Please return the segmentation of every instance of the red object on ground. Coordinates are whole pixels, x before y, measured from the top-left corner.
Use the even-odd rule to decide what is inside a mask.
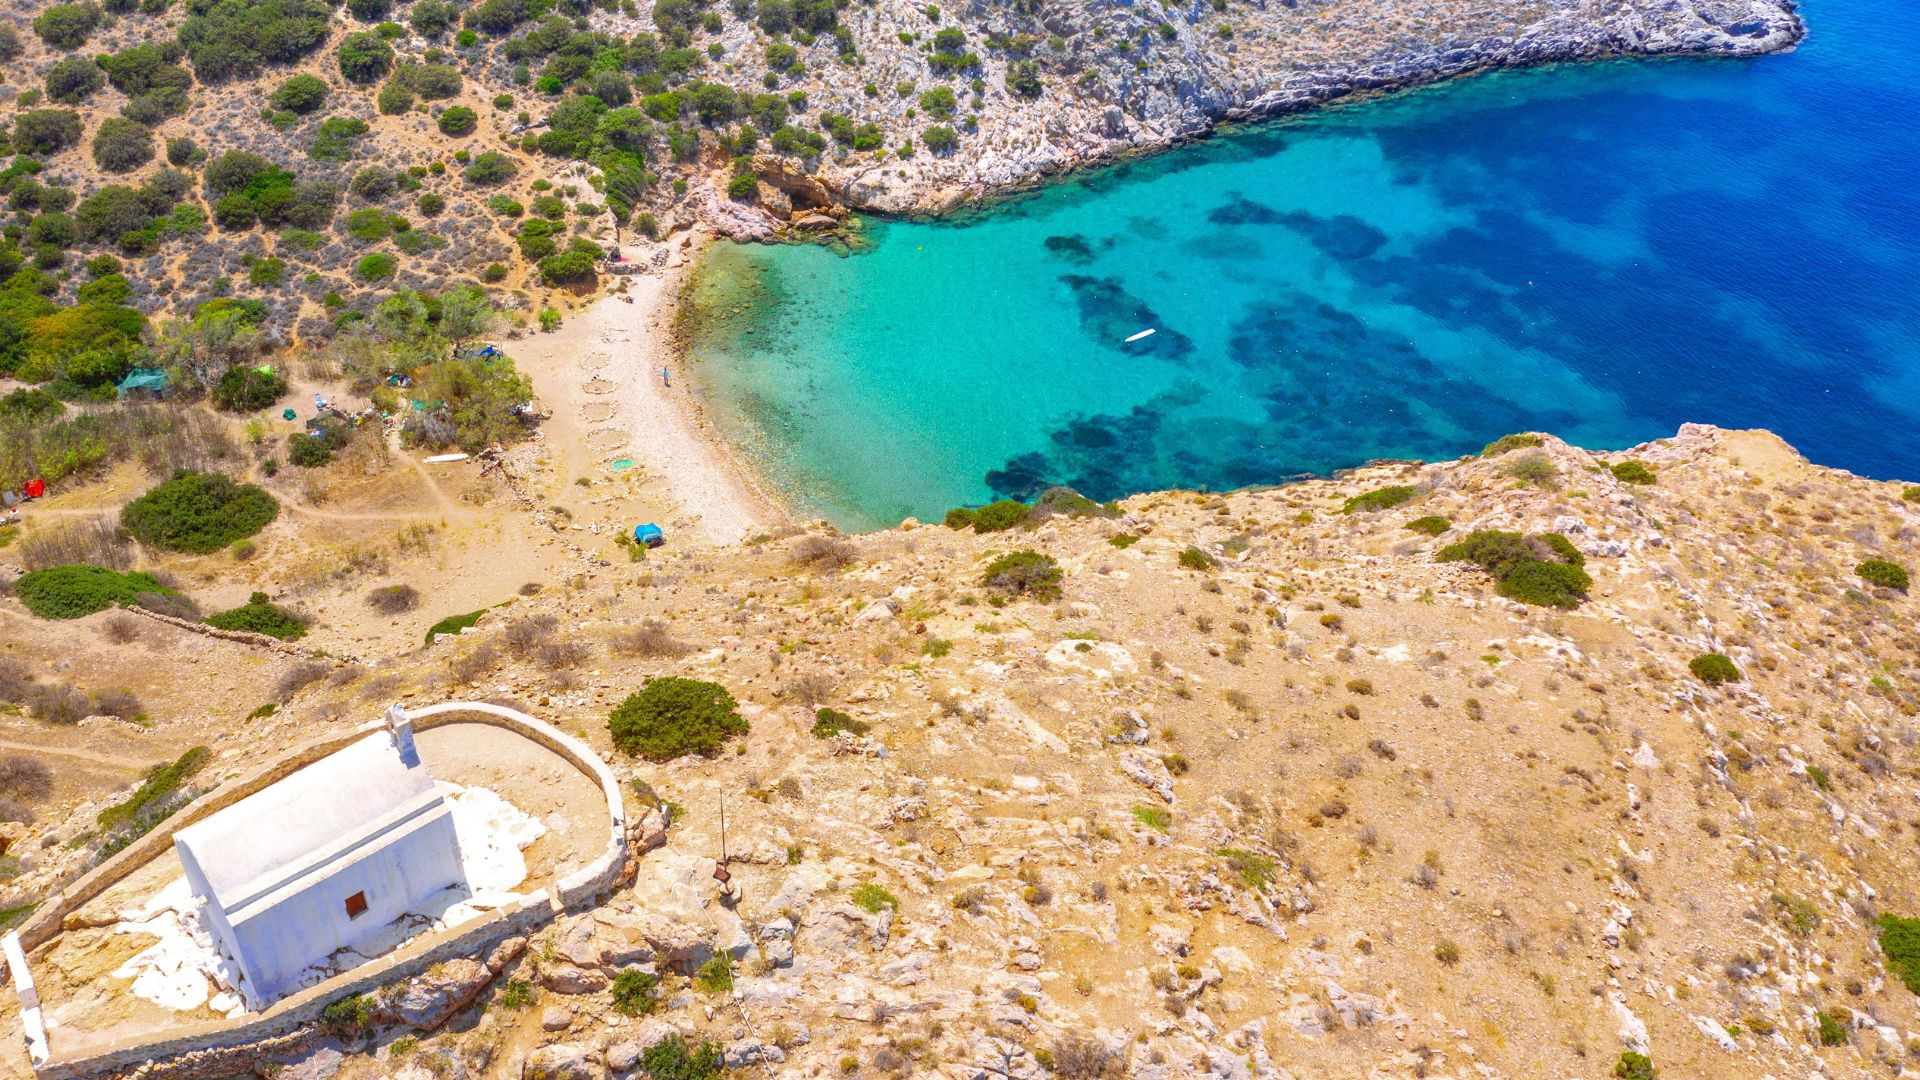
[[[27,498],[39,498],[44,496],[45,487],[43,479],[34,479],[27,482],[24,489],[24,492]]]

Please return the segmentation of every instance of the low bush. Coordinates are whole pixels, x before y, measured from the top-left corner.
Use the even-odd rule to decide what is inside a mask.
[[[1884,560],[1865,560],[1856,567],[1856,573],[1864,580],[1878,587],[1906,591],[1910,584],[1910,574],[1904,566]]]
[[[1903,491],[1902,496],[1904,501],[1920,503],[1920,485],[1914,485],[1906,487]]]
[[[137,821],[151,808],[169,800],[187,780],[200,771],[211,756],[207,746],[197,746],[190,749],[174,762],[158,766],[148,772],[142,783],[126,800],[100,811],[96,822],[103,827],[116,828]]]
[[[255,592],[246,605],[208,616],[204,622],[216,628],[229,631],[257,633],[287,641],[296,640],[306,635],[308,623],[293,613],[271,603],[265,593]]]
[[[1514,478],[1522,483],[1536,488],[1551,489],[1557,486],[1558,471],[1554,464],[1544,453],[1535,452],[1520,455],[1500,470],[1502,474]]]
[[[23,754],[9,754],[0,758],[0,796],[19,801],[37,801],[51,794],[53,787],[53,772],[42,759]]]
[[[1657,475],[1642,462],[1635,460],[1628,460],[1611,465],[1611,472],[1617,480],[1624,483],[1640,485],[1651,485],[1657,483]]]
[[[0,423],[16,422],[32,425],[56,418],[64,414],[66,406],[57,397],[38,387],[15,389],[0,399]]]
[[[1689,661],[1689,670],[1697,678],[1711,686],[1717,686],[1725,683],[1742,680],[1742,674],[1729,657],[1718,653],[1711,653],[1698,656]]]
[[[1815,1013],[1818,1027],[1818,1039],[1822,1046],[1837,1046],[1844,1045],[1849,1041],[1846,1027],[1829,1013],[1823,1010]]]
[[[457,634],[462,630],[475,625],[485,613],[485,609],[447,617],[429,627],[425,635],[425,641],[431,643],[438,634]]]
[[[852,891],[850,898],[853,905],[872,914],[877,914],[882,910],[891,908],[897,911],[899,907],[899,900],[894,894],[877,884],[869,882],[860,885]]]
[[[827,707],[817,709],[811,732],[814,737],[827,740],[842,731],[856,735],[866,735],[870,730],[870,725],[843,712]]]
[[[1417,493],[1414,487],[1403,485],[1394,485],[1373,490],[1348,498],[1343,505],[1342,514],[1352,514],[1358,512],[1377,512],[1395,507],[1412,499]]]
[[[957,508],[949,511],[943,520],[946,526],[957,530],[971,527],[977,533],[986,533],[1006,530],[1022,523],[1027,519],[1030,509],[1027,505],[1016,500],[1007,499],[997,501],[978,508]]]
[[[720,1044],[706,1040],[696,1046],[690,1045],[682,1035],[676,1032],[647,1049],[642,1055],[640,1065],[646,1076],[660,1080],[715,1080],[722,1075],[724,1068],[724,1056]]]
[[[1540,435],[1532,433],[1517,433],[1505,436],[1485,446],[1480,453],[1481,458],[1496,457],[1516,449],[1539,447],[1544,443]]]
[[[304,115],[312,113],[324,104],[329,94],[329,87],[325,81],[311,74],[302,73],[292,76],[278,85],[270,96],[270,102],[274,109]]]
[[[471,134],[477,127],[478,115],[473,109],[463,106],[454,106],[444,111],[438,119],[439,130],[444,134],[455,137],[461,137]]]
[[[213,404],[221,410],[232,412],[254,412],[271,406],[287,393],[288,385],[284,379],[272,370],[249,365],[236,365],[226,370],[212,388],[211,397]]]
[[[845,541],[822,535],[808,535],[795,542],[791,552],[792,560],[797,564],[825,569],[842,569],[856,562],[857,552],[853,545]]]
[[[612,981],[611,992],[614,1011],[626,1016],[651,1015],[661,1003],[658,994],[659,976],[631,966],[620,971]]]
[[[1615,1065],[1613,1075],[1619,1080],[1656,1080],[1657,1071],[1648,1056],[1632,1051],[1623,1051]]]
[[[1452,525],[1448,518],[1437,515],[1428,515],[1408,521],[1405,527],[1409,530],[1431,537],[1437,537],[1448,531]]]
[[[277,518],[278,502],[257,485],[239,483],[222,474],[182,470],[121,509],[121,525],[131,536],[152,548],[193,553],[211,553],[257,533]]]
[[[1585,558],[1561,536],[1557,544],[1546,537],[1528,538],[1517,532],[1478,529],[1462,541],[1443,547],[1436,557],[1442,561],[1463,561],[1476,563],[1493,577],[1499,594],[1531,605],[1564,608],[1576,608],[1593,582],[1580,565]]]
[[[1063,574],[1057,562],[1050,557],[1031,550],[1021,550],[999,557],[986,567],[981,580],[982,586],[1010,596],[1026,595],[1042,602],[1052,602],[1061,599]]]
[[[1920,995],[1920,919],[1898,917],[1891,914],[1881,914],[1876,921],[1880,931],[1879,943],[1890,971],[1903,982],[1911,992]]]
[[[749,723],[738,714],[736,701],[724,687],[710,682],[674,677],[650,679],[642,690],[627,697],[609,716],[609,727],[615,747],[626,753],[661,762],[690,754],[712,755],[731,737],[748,733]]]
[[[648,619],[638,625],[621,630],[612,637],[610,644],[614,651],[623,655],[645,657],[677,657],[692,651],[692,647],[674,637],[667,622],[660,619]]]
[[[1211,571],[1217,564],[1215,558],[1196,546],[1189,546],[1181,551],[1177,559],[1179,565],[1183,568],[1202,571]]]
[[[410,585],[402,583],[373,588],[368,594],[367,603],[375,610],[383,614],[393,615],[409,612],[418,607],[419,599],[417,591]]]
[[[147,574],[139,572],[122,573],[96,566],[70,565],[30,571],[14,581],[14,593],[36,617],[51,619],[70,619],[82,617],[116,605],[131,605],[143,594],[173,595],[171,591]]]

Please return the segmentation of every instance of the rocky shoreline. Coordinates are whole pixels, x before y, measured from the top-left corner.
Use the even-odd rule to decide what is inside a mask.
[[[1066,174],[1172,148],[1211,135],[1222,124],[1255,121],[1298,112],[1354,97],[1392,92],[1492,70],[1618,58],[1675,56],[1752,57],[1792,49],[1807,31],[1793,0],[1680,0],[1662,5],[1553,4],[1544,16],[1505,33],[1450,32],[1381,46],[1379,35],[1303,64],[1291,42],[1241,63],[1236,47],[1199,40],[1199,25],[1178,28],[1185,53],[1156,59],[1151,71],[1115,72],[1107,61],[1089,61],[1074,83],[1050,83],[1044,96],[1022,108],[990,110],[956,152],[893,162],[862,155],[823,160],[810,174],[770,155],[756,159],[762,198],[753,204],[732,201],[716,190],[700,202],[700,217],[724,236],[743,241],[766,241],[794,233],[830,231],[850,211],[906,216],[944,214],[1037,187]],[[1300,8],[1279,4],[1251,13],[1272,34],[1281,33]],[[990,84],[1003,77],[1005,64],[989,56],[982,75]],[[893,127],[868,101],[855,114]]]

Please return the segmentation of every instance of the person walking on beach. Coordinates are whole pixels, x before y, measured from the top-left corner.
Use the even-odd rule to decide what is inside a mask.
[[[670,387],[671,386],[668,368],[664,367],[660,370],[663,383],[663,386]]]

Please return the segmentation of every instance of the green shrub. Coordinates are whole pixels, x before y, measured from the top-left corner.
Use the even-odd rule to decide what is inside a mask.
[[[1611,472],[1619,482],[1640,485],[1651,485],[1657,483],[1657,475],[1642,462],[1635,460],[1628,460],[1611,465]]]
[[[1631,1051],[1622,1051],[1612,1073],[1619,1080],[1655,1080],[1657,1071],[1650,1059],[1645,1055]]]
[[[469,135],[476,129],[478,117],[474,110],[465,106],[453,106],[444,111],[438,119],[439,130],[444,134],[456,137]]]
[[[878,914],[881,910],[889,908],[897,911],[899,907],[899,899],[894,894],[877,884],[869,882],[860,885],[853,890],[850,897],[853,905],[871,914]]]
[[[958,508],[948,512],[944,521],[948,527],[958,529],[972,527],[976,533],[987,533],[1007,530],[1026,521],[1031,511],[1029,506],[1016,500],[1006,499],[994,502],[978,508]]]
[[[29,110],[15,116],[13,128],[13,146],[16,152],[34,154],[51,154],[76,144],[81,139],[82,129],[78,113],[65,109],[43,108]]]
[[[1558,472],[1552,461],[1543,453],[1531,453],[1519,456],[1500,470],[1502,474],[1514,478],[1527,485],[1539,488],[1552,488],[1556,486]]]
[[[1910,582],[1909,572],[1904,566],[1878,559],[1861,562],[1856,568],[1856,573],[1864,580],[1875,586],[1903,591],[1908,589]]]
[[[433,624],[426,632],[424,640],[430,644],[438,634],[456,634],[463,630],[476,624],[485,613],[485,608],[471,612],[447,617]]]
[[[64,415],[65,406],[58,398],[43,389],[33,387],[17,389],[0,398],[0,423],[18,422],[33,425]]]
[[[49,100],[64,104],[78,104],[95,94],[106,82],[99,67],[88,58],[81,56],[69,56],[57,62],[49,68],[43,80],[46,96]]]
[[[1592,578],[1577,566],[1560,562],[1530,561],[1517,566],[1496,581],[1496,589],[1502,595],[1530,605],[1570,609],[1577,607],[1592,584]]]
[[[498,152],[488,151],[475,156],[462,174],[468,183],[489,186],[499,184],[513,177],[517,172],[517,167],[512,158]]]
[[[1848,1043],[1848,1036],[1846,1027],[1830,1014],[1823,1010],[1815,1013],[1818,1026],[1818,1039],[1822,1046],[1838,1046]]]
[[[96,816],[97,824],[109,828],[119,827],[138,820],[148,809],[172,796],[187,779],[199,772],[211,756],[207,746],[195,746],[171,763],[156,766],[147,773],[142,783],[126,800],[100,811]]]
[[[292,76],[277,86],[270,96],[270,102],[275,109],[291,112],[302,115],[310,114],[323,105],[329,93],[329,87],[325,81],[313,75],[304,73]]]
[[[729,952],[722,950],[716,952],[694,972],[692,982],[696,987],[706,993],[721,994],[732,990],[734,983],[733,958]]]
[[[91,2],[54,4],[42,11],[33,21],[33,30],[45,43],[56,49],[69,50],[77,48],[84,43],[101,23],[103,14],[99,6]]]
[[[811,730],[812,735],[817,738],[827,739],[842,731],[857,735],[866,735],[870,730],[870,725],[847,714],[831,708],[823,707],[817,710],[815,722]]]
[[[236,365],[228,369],[220,378],[212,389],[211,398],[217,408],[232,412],[252,412],[270,407],[287,392],[288,386],[284,379],[272,370],[262,370],[256,366]]]
[[[257,533],[276,518],[279,506],[273,496],[257,486],[239,483],[222,474],[179,470],[172,477],[126,505],[121,511],[121,524],[131,536],[152,548],[193,553],[211,553]]]
[[[613,1007],[616,1012],[628,1016],[649,1015],[659,1007],[658,987],[659,976],[636,968],[627,968],[620,971],[612,981],[611,990]]]
[[[638,755],[659,762],[690,754],[712,755],[731,737],[748,733],[748,722],[738,714],[736,701],[724,687],[710,682],[674,677],[650,679],[641,691],[627,697],[610,715],[609,726],[615,747],[630,755]]]
[[[322,1009],[321,1018],[324,1024],[339,1031],[351,1033],[360,1031],[369,1023],[372,1013],[373,999],[364,995],[355,995],[330,1003]]]
[[[696,1047],[690,1047],[683,1035],[676,1032],[646,1050],[641,1057],[641,1070],[652,1080],[715,1080],[723,1074],[724,1058],[721,1046],[713,1041],[703,1041]],[[487,5],[499,0],[486,0]]]
[[[1536,539],[1545,543],[1549,547],[1560,562],[1576,566],[1584,566],[1586,560],[1584,555],[1573,543],[1560,533],[1547,533],[1539,535]]]
[[[249,603],[238,608],[208,616],[204,621],[215,628],[229,631],[257,633],[288,641],[304,637],[307,631],[307,623],[289,611],[267,601],[265,593],[255,593]]]
[[[1341,512],[1348,515],[1357,512],[1376,512],[1392,508],[1408,501],[1416,495],[1416,490],[1412,486],[1396,485],[1374,490],[1346,499]]]
[[[1538,447],[1544,443],[1540,435],[1532,433],[1517,433],[1505,436],[1489,444],[1480,451],[1480,456],[1484,458],[1496,457],[1516,449]]]
[[[1529,539],[1520,533],[1478,529],[1463,540],[1442,548],[1436,557],[1442,561],[1463,561],[1476,563],[1493,577],[1499,594],[1529,604],[1562,608],[1576,608],[1593,581],[1580,566],[1585,559],[1566,539],[1555,534]]]
[[[1172,822],[1171,812],[1161,807],[1142,805],[1136,805],[1131,808],[1131,815],[1142,824],[1161,832],[1167,832]]]
[[[1216,565],[1216,560],[1209,554],[1196,546],[1189,546],[1180,552],[1177,563],[1184,568],[1202,571],[1211,571]]]
[[[180,25],[179,41],[186,46],[196,74],[202,82],[211,83],[252,76],[268,64],[287,64],[313,51],[327,40],[330,6],[320,0],[248,0],[244,2],[192,3],[192,14]]]
[[[98,167],[107,172],[125,172],[138,168],[152,160],[155,155],[155,144],[150,131],[145,125],[120,117],[109,117],[102,121],[95,134],[91,149],[93,159]]]
[[[1448,531],[1452,525],[1448,518],[1437,515],[1427,515],[1408,522],[1405,527],[1409,530],[1431,537],[1437,537]]]
[[[302,468],[319,468],[331,463],[335,449],[334,442],[323,433],[303,431],[288,434],[287,441],[289,463]]]
[[[543,282],[550,285],[558,285],[589,281],[595,276],[594,255],[580,250],[567,250],[539,259],[538,266]]]
[[[1879,944],[1887,959],[1887,964],[1892,973],[1902,981],[1911,992],[1920,995],[1920,919],[1903,918],[1883,913],[1877,921],[1880,931]]]
[[[1057,562],[1050,557],[1031,550],[1021,550],[999,557],[987,566],[981,580],[982,586],[1009,595],[1027,595],[1041,602],[1052,602],[1061,599],[1063,574]]]
[[[1729,657],[1718,653],[1711,653],[1698,656],[1689,661],[1689,669],[1694,676],[1709,685],[1716,686],[1729,682],[1742,680],[1742,674]]]
[[[353,273],[361,280],[370,282],[391,277],[397,269],[397,259],[393,255],[383,252],[377,252],[365,256],[356,262]]]
[[[29,571],[14,582],[14,593],[33,615],[47,619],[72,619],[94,613],[115,605],[132,605],[142,593],[172,596],[173,592],[145,573],[137,572],[120,573],[101,567],[85,565],[64,565]]]
[[[1902,498],[1906,501],[1920,503],[1920,485],[1913,485],[1905,488],[1902,494]]]
[[[383,76],[391,69],[394,55],[392,47],[375,32],[361,32],[347,36],[337,48],[338,67],[343,76],[350,82],[363,85],[370,84]]]

